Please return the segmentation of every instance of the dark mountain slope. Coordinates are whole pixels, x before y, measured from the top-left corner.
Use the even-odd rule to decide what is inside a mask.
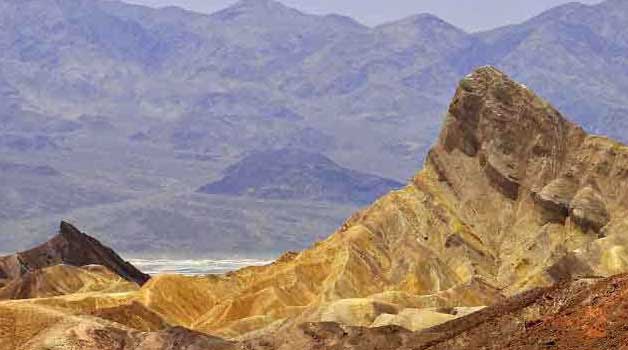
[[[241,195],[267,199],[294,199],[362,204],[366,204],[395,188],[399,188],[404,185],[396,181],[362,173],[341,167],[323,155],[299,150],[282,149],[273,151],[254,153],[228,168],[223,179],[200,188],[199,192],[214,194]]]

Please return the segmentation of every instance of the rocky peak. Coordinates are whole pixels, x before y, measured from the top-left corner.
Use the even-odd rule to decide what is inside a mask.
[[[559,144],[564,138],[566,129],[575,127],[564,119],[555,109],[525,86],[514,81],[494,67],[486,66],[478,69],[461,80],[449,109],[449,114],[439,142],[449,149],[458,148],[469,156],[474,156],[479,151],[488,147],[497,146],[501,152],[510,154],[516,151],[526,151],[529,143],[539,142],[535,139],[529,140],[522,138],[520,132],[524,131],[531,135],[543,137],[550,136],[560,136],[554,143]],[[458,144],[450,137],[459,132],[463,135],[462,144]],[[560,133],[556,135],[544,135],[547,130]]]
[[[570,122],[555,109],[525,86],[514,81],[494,67],[482,67],[465,77],[460,83],[451,104],[438,142],[428,155],[426,167],[437,175],[439,192],[456,210],[458,215],[500,258],[498,278],[500,284],[509,285],[541,264],[547,269],[552,263],[561,264],[561,257],[569,250],[590,245],[610,244],[611,240],[596,242],[599,238],[611,235],[623,221],[615,216],[626,211],[628,188],[624,185],[628,172],[628,148],[614,141],[602,137],[587,135],[581,128]],[[619,269],[605,260],[606,264],[590,266],[590,261],[569,264],[587,266],[580,271],[601,271],[602,276]],[[414,183],[425,188],[426,176],[421,172]],[[550,274],[549,280],[555,280],[557,275]],[[562,278],[570,274],[561,274]]]
[[[73,225],[66,221],[61,221],[60,225],[59,234],[59,235],[63,237],[69,241],[85,239],[86,235],[85,235],[76,228]]]
[[[513,200],[519,197],[519,188],[526,179],[544,179],[556,176],[570,149],[576,148],[584,140],[585,134],[582,129],[565,120],[558,111],[523,85],[515,82],[494,67],[487,66],[477,70],[463,79],[460,83],[450,107],[444,128],[439,139],[439,147],[449,153],[457,151],[469,157],[475,157],[492,184],[505,195]]]
[[[0,258],[0,279],[12,279],[20,277],[28,272],[60,264],[66,264],[75,266],[98,265],[105,266],[125,279],[142,285],[149,279],[148,275],[142,273],[129,263],[125,261],[110,248],[103,245],[97,240],[83,233],[71,224],[63,220],[60,225],[59,233],[47,242],[35,248],[9,256]]]

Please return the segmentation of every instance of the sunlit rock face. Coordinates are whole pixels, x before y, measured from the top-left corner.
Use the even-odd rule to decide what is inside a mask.
[[[387,319],[398,323],[414,309],[481,306],[493,303],[501,297],[570,277],[589,274],[607,275],[624,270],[623,236],[628,149],[612,140],[588,135],[579,127],[569,122],[555,109],[531,91],[492,67],[482,67],[462,80],[453,99],[438,142],[430,152],[424,167],[404,189],[392,192],[352,217],[331,237],[287,261],[278,262],[268,267],[246,270],[212,281],[216,302],[193,327],[233,337],[241,325],[255,318],[257,324],[272,328],[290,326],[292,317],[300,321],[332,321],[359,326],[378,324]]]
[[[393,325],[385,330],[367,331],[373,336],[371,344],[389,341],[403,342],[413,335],[402,327],[416,331],[453,320],[518,293],[573,277],[606,276],[628,270],[626,210],[628,205],[628,148],[612,140],[586,134],[533,92],[491,67],[480,68],[462,80],[456,90],[439,138],[422,168],[405,187],[384,196],[349,218],[334,234],[300,253],[287,253],[270,265],[245,268],[222,276],[195,276],[162,275],[153,277],[138,290],[78,294],[18,302],[29,308],[62,308],[72,315],[104,315],[127,328],[154,332],[165,326],[178,326],[229,339],[254,341],[275,335],[291,349],[301,340],[305,344],[321,335],[359,338],[360,329]],[[130,310],[139,310],[143,322],[131,322]],[[14,309],[17,304],[0,304]],[[37,329],[50,329],[46,323]],[[294,339],[280,337],[294,335]]]
[[[561,279],[586,275],[607,275],[625,270],[624,227],[628,149],[612,140],[588,135],[527,88],[492,67],[482,67],[462,80],[451,103],[439,140],[429,154],[424,167],[405,188],[389,193],[348,219],[342,227],[327,239],[298,254],[290,254],[268,266],[248,268],[222,277],[183,280],[165,276],[155,278],[140,291],[149,308],[156,310],[171,322],[225,337],[247,336],[289,328],[304,321],[329,321],[368,327],[388,323],[419,329],[422,320],[445,320],[455,318],[445,308],[485,306],[531,287],[548,285]],[[193,290],[185,292],[179,286],[184,284]]]

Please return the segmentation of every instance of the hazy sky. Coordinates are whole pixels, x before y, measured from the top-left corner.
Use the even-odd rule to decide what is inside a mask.
[[[503,25],[521,22],[554,6],[570,2],[569,0],[280,0],[285,4],[309,13],[323,14],[336,13],[350,16],[365,24],[374,25],[402,18],[410,15],[427,12],[434,14],[453,24],[470,31],[494,28]],[[221,9],[235,2],[235,0],[125,0],[123,1],[157,7],[174,5],[200,12],[210,13]],[[601,2],[600,0],[581,0],[582,3],[593,4]]]

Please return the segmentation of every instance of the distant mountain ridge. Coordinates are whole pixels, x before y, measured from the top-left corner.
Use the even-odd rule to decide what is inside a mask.
[[[608,1],[596,6],[574,5],[558,7],[522,24],[471,35],[431,15],[417,15],[370,29],[340,16],[311,16],[272,1],[246,0],[209,16],[173,8],[152,9],[115,2],[67,0],[52,3],[42,0],[27,3],[7,2],[3,7],[5,32],[3,41],[7,50],[2,57],[8,81],[29,109],[64,118],[85,114],[102,114],[111,119],[126,118],[124,129],[137,132],[145,117],[152,120],[152,141],[169,137],[173,146],[204,153],[219,144],[228,149],[229,158],[257,148],[280,148],[284,139],[309,127],[337,141],[343,133],[333,121],[340,117],[348,128],[360,123],[363,132],[383,139],[367,150],[378,162],[357,159],[350,145],[317,143],[316,148],[357,169],[397,178],[406,178],[412,168],[402,163],[419,158],[435,138],[443,108],[457,79],[474,67],[489,64],[511,71],[512,75],[546,96],[582,124],[602,133],[615,132],[626,100],[624,79],[618,76],[626,67],[621,58],[627,49],[620,1]],[[28,66],[36,73],[44,62],[60,74],[36,82],[24,70]],[[17,29],[17,19],[24,14],[41,12],[43,8],[50,8],[39,22],[25,22],[29,32]],[[299,120],[275,120],[269,125],[258,122],[274,115],[277,110],[300,116]],[[39,99],[30,91],[40,85],[54,87],[58,94]],[[79,80],[64,70],[67,65],[89,69]],[[407,124],[427,126],[422,134],[404,132]],[[414,148],[410,155],[389,153],[404,144]],[[209,99],[219,91],[230,104]],[[526,37],[544,39],[529,47]],[[256,123],[256,133],[244,126],[244,122]],[[583,95],[598,95],[584,106]],[[99,67],[80,59],[88,54]],[[372,163],[397,165],[374,169]],[[603,123],[591,118],[593,110],[597,112]],[[83,97],[92,100],[90,107],[82,104]],[[377,134],[385,126],[388,138]],[[587,68],[596,70],[595,74],[586,74]],[[540,60],[545,51],[554,53]],[[153,85],[163,92],[144,87]],[[195,124],[195,132],[185,132]],[[124,98],[124,104],[114,103]]]

